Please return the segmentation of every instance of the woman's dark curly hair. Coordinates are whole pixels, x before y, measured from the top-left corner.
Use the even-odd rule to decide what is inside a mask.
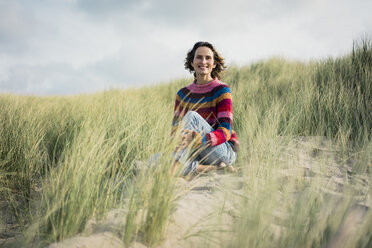
[[[211,49],[214,55],[214,61],[216,65],[216,67],[212,69],[211,76],[213,78],[219,78],[223,71],[227,68],[224,63],[224,58],[220,56],[220,55],[216,50],[212,44],[208,42],[198,41],[200,42],[195,43],[195,44],[192,49],[188,51],[185,61],[185,65],[184,63],[185,69],[186,69],[190,71],[190,73],[194,72],[194,77],[196,77],[196,74],[194,69],[192,65],[191,64],[194,58],[196,50],[200,47],[205,46],[203,47],[207,47]]]

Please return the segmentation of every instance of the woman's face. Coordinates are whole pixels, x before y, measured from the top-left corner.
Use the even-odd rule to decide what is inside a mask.
[[[193,60],[191,64],[193,67],[196,74],[203,75],[210,75],[212,71],[216,66],[214,59],[214,55],[212,50],[209,48],[204,46],[200,46],[195,52],[195,55]]]

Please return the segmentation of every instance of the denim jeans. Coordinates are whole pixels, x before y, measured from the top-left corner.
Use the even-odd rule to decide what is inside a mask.
[[[186,148],[174,154],[177,161],[184,165],[184,169],[183,174],[187,174],[191,172],[196,172],[196,168],[197,164],[214,165],[218,165],[222,162],[228,165],[232,165],[236,159],[236,154],[233,150],[229,142],[226,142],[219,145],[210,147],[203,148],[198,150],[194,150]],[[184,117],[183,117],[181,125],[182,129],[192,130],[197,132],[203,136],[208,133],[215,130],[207,123],[208,122],[195,111],[188,111]]]

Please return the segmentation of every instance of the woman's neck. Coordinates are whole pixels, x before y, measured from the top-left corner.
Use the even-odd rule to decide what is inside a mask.
[[[201,85],[206,84],[214,80],[211,76],[210,74],[208,75],[196,75],[196,84]]]

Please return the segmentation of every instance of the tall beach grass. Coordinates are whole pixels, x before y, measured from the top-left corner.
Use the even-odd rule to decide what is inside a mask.
[[[348,237],[344,244],[350,247],[368,247],[372,242],[372,213],[368,206],[363,220],[355,231],[345,231],[348,219],[353,213],[358,201],[355,196],[371,199],[371,184],[372,76],[372,43],[367,39],[355,42],[350,54],[343,57],[307,62],[288,61],[280,58],[259,61],[243,67],[231,67],[222,80],[229,84],[233,93],[234,111],[234,127],[242,145],[236,165],[241,169],[241,175],[244,179],[244,194],[238,197],[240,204],[235,207],[238,217],[231,225],[231,238],[218,243],[224,247],[315,247],[336,246],[343,234]],[[138,241],[150,246],[160,244],[166,237],[169,217],[176,203],[176,188],[174,180],[170,175],[171,153],[174,146],[170,140],[170,129],[175,93],[182,86],[189,84],[191,79],[184,79],[165,84],[137,89],[119,90],[110,90],[95,94],[60,97],[17,96],[6,94],[0,95],[0,200],[7,203],[1,208],[4,223],[15,223],[23,237],[18,242],[23,245],[43,247],[52,242],[64,240],[83,231],[89,220],[103,218],[110,209],[121,208],[126,210],[123,226],[116,232],[128,246],[132,241]],[[299,154],[290,150],[310,136],[318,137],[313,152],[323,152],[323,162],[319,164],[320,172],[310,180],[304,173],[302,161]],[[158,167],[140,171],[135,166],[138,161],[147,161],[151,154],[163,152]],[[346,181],[341,190],[333,188],[332,177],[334,171],[330,165],[329,156],[340,166],[340,173]],[[329,196],[327,189],[341,193],[339,197]],[[286,176],[281,176],[280,171],[286,171]]]

